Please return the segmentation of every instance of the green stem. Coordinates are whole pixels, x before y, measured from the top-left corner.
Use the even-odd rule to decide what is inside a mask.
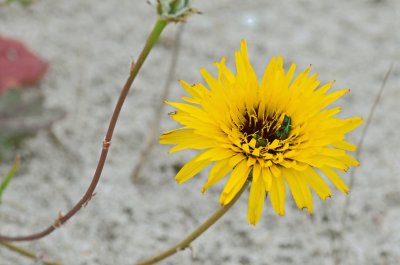
[[[230,203],[223,206],[219,209],[210,217],[185,238],[182,241],[161,253],[150,258],[146,260],[137,263],[134,265],[151,265],[156,263],[176,253],[189,247],[191,243],[206,231],[217,221],[231,208],[240,197],[246,188],[248,187],[249,181],[246,181],[245,185],[243,185],[242,189],[237,193]]]
[[[145,45],[136,62],[133,63],[130,74],[125,84],[118,101],[114,112],[111,119],[109,128],[106,135],[105,140],[107,141],[111,140],[111,139],[115,126],[117,120],[123,104],[131,86],[149,53],[158,39],[161,33],[168,23],[167,21],[163,20],[158,20],[155,25],[152,31],[147,40]]]
[[[15,252],[21,255],[31,259],[35,261],[41,260],[39,256],[34,253],[30,251],[15,245],[4,241],[0,241],[0,245],[1,245],[9,249],[10,250]],[[56,262],[43,262],[44,265],[60,265],[60,263]]]
[[[10,182],[16,173],[20,165],[20,160],[21,160],[19,155],[17,155],[15,159],[15,161],[12,167],[2,181],[1,180],[0,187],[0,205],[2,201],[2,196],[4,191],[8,186]]]

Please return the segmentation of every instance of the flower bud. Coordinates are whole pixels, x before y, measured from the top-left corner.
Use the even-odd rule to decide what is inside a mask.
[[[185,22],[186,20],[190,15],[200,13],[196,9],[191,7],[192,0],[157,0],[157,13],[159,14],[160,18],[166,20],[166,21],[179,22]]]

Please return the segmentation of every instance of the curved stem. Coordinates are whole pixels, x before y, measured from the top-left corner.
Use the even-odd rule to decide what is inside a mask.
[[[9,249],[10,250],[15,252],[21,255],[31,259],[35,261],[39,261],[42,259],[38,255],[30,251],[20,247],[12,244],[8,242],[0,241],[0,245],[1,245]],[[62,263],[57,262],[43,261],[43,264],[46,265],[59,265]]]
[[[94,174],[91,182],[86,192],[80,200],[72,209],[70,209],[66,215],[59,215],[55,222],[47,228],[39,232],[25,236],[6,236],[0,235],[0,240],[7,241],[30,241],[39,239],[46,236],[54,231],[58,227],[66,222],[88,203],[93,196],[96,187],[100,178],[105,163],[115,127],[121,110],[127,95],[140,69],[152,48],[157,41],[162,31],[168,23],[166,20],[158,20],[149,36],[145,45],[140,54],[136,63],[132,63],[132,65],[129,76],[121,92],[110,121],[105,138],[104,138],[102,151]]]
[[[223,206],[219,209],[210,217],[185,238],[182,241],[161,253],[150,258],[146,260],[137,263],[134,265],[149,265],[154,264],[176,253],[189,247],[191,243],[201,235],[207,230],[227,212],[235,203],[239,199],[243,192],[247,187],[250,181],[246,181],[246,182],[241,189],[235,196],[229,204]]]

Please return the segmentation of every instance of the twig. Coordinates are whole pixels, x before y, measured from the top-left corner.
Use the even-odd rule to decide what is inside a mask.
[[[223,206],[219,209],[210,217],[185,238],[182,241],[163,252],[148,259],[137,263],[134,265],[149,265],[154,264],[174,254],[187,248],[190,248],[190,244],[201,235],[206,231],[228,211],[235,203],[241,196],[244,191],[249,186],[249,181],[246,182],[241,189],[235,196],[229,204]]]
[[[39,232],[25,236],[8,236],[0,235],[0,240],[7,241],[30,241],[39,239],[48,235],[54,231],[59,226],[65,223],[81,209],[93,197],[94,191],[100,178],[107,156],[116,124],[121,110],[128,93],[141,67],[150,51],[158,39],[163,30],[168,23],[166,20],[158,20],[155,25],[142,51],[139,56],[138,61],[132,65],[129,76],[121,92],[113,113],[103,142],[103,146],[99,160],[92,180],[86,192],[76,205],[63,216],[59,216],[56,220],[58,226],[53,224],[47,228]]]
[[[163,93],[156,109],[155,116],[145,142],[140,152],[138,162],[131,175],[132,183],[138,183],[140,176],[141,171],[155,143],[156,136],[158,135],[160,124],[161,117],[165,106],[164,102],[167,98],[170,92],[170,88],[174,79],[175,74],[177,65],[177,61],[179,54],[181,43],[181,38],[184,26],[184,24],[180,24],[175,36],[170,65],[165,85],[163,89]]]
[[[21,247],[15,245],[8,242],[2,241],[0,241],[0,245],[1,245],[12,251],[13,251],[21,255],[31,259],[35,261],[42,261],[44,265],[61,265],[61,263],[60,262],[56,262],[44,261],[36,254],[32,252]]]
[[[358,148],[355,154],[355,157],[358,161],[362,151],[364,143],[365,138],[368,131],[372,122],[372,119],[378,105],[382,97],[387,81],[389,78],[393,68],[393,64],[391,64],[383,80],[380,88],[376,96],[367,118],[366,123],[363,129],[359,140],[357,144]],[[346,221],[351,201],[350,199],[351,195],[347,195],[345,199],[344,207],[342,212],[340,225],[341,225],[340,231],[345,231]],[[349,183],[349,188],[351,191],[355,183],[355,177],[356,167],[351,172],[349,178],[350,178]],[[337,252],[333,252],[334,264],[337,265],[341,263],[340,258]],[[332,244],[334,240],[336,239],[332,239]]]
[[[379,91],[371,108],[367,118],[366,121],[365,125],[362,131],[359,141],[357,145],[358,147],[355,154],[355,157],[358,161],[364,146],[364,140],[372,122],[372,119],[378,105],[382,97],[387,81],[389,78],[391,74],[393,68],[393,64],[391,64],[383,80]],[[345,224],[345,220],[347,216],[350,203],[350,196],[346,196],[345,200],[345,204],[343,210],[341,224],[342,222],[342,228],[344,229]],[[351,191],[355,183],[355,177],[356,168],[354,168],[351,172],[349,178],[349,188]]]

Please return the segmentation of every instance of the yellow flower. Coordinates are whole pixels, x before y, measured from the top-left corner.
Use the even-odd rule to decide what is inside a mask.
[[[265,198],[268,193],[273,208],[279,215],[284,215],[285,210],[286,186],[288,185],[298,208],[307,208],[311,215],[313,210],[311,187],[322,200],[331,196],[331,190],[320,175],[322,173],[341,191],[347,193],[349,190],[336,171],[345,171],[351,166],[358,166],[359,162],[345,152],[355,151],[357,147],[345,140],[345,134],[360,125],[363,120],[359,117],[342,119],[335,116],[342,110],[338,107],[327,109],[328,105],[348,92],[348,89],[327,93],[333,82],[321,86],[316,74],[309,76],[310,67],[294,78],[296,65],[292,64],[287,73],[283,68],[283,57],[272,58],[260,83],[248,59],[246,43],[243,39],[240,51],[235,52],[236,75],[225,66],[225,57],[217,65],[219,77],[215,78],[203,68],[201,73],[209,88],[201,84],[190,85],[181,80],[182,86],[190,96],[181,98],[188,103],[174,102],[166,102],[178,110],[170,114],[172,118],[184,126],[178,129],[166,132],[160,136],[160,144],[176,144],[169,152],[187,149],[204,150],[183,166],[176,176],[176,180],[181,183],[191,178],[209,165],[212,165],[207,181],[202,189],[202,193],[227,175],[228,179],[220,197],[220,203],[224,205],[229,203],[243,186],[247,179],[251,180],[251,184],[248,209],[248,220],[250,224],[256,224],[261,216]]]

